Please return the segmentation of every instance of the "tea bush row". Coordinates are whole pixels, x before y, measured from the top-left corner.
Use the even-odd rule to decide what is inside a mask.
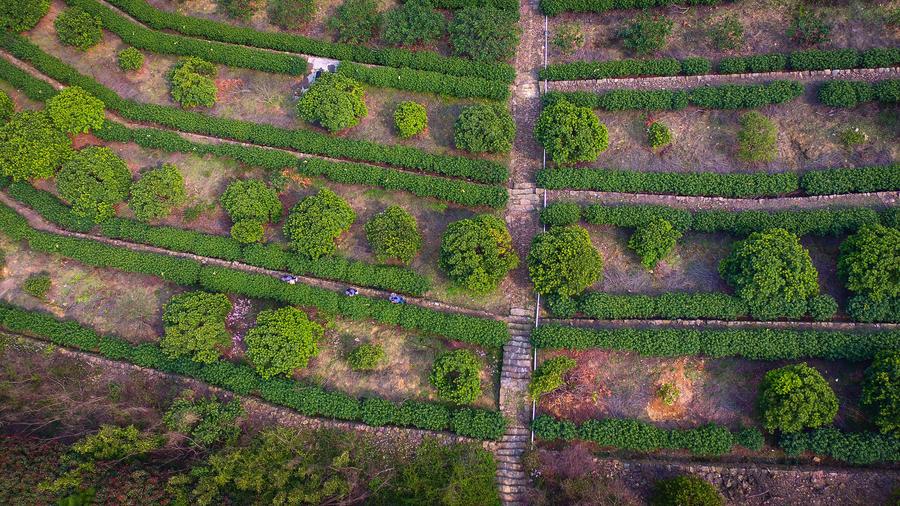
[[[882,462],[895,462],[900,461],[900,438],[890,434],[884,434],[876,432],[843,432],[838,429],[829,427],[793,434],[783,434],[779,440],[779,445],[789,456],[798,456],[807,451],[820,455],[826,455],[834,459],[856,465],[865,465]]]
[[[843,80],[829,81],[822,85],[818,92],[818,98],[821,103],[832,107],[851,108],[866,102],[875,101],[886,104],[895,104],[900,102],[900,79],[887,79],[871,83],[863,81],[849,81]]]
[[[611,10],[626,9],[642,9],[675,5],[717,5],[728,0],[540,0],[539,5],[541,11],[548,16],[555,16],[564,12],[601,13]]]
[[[485,98],[495,100],[505,100],[509,98],[509,85],[504,82],[472,77],[460,77],[429,71],[425,71],[402,68],[367,66],[349,62],[342,62],[338,68],[337,73],[373,86],[392,88],[425,93],[431,93],[462,98]]]

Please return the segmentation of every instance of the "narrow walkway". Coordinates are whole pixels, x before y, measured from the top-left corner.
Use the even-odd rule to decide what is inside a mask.
[[[502,501],[506,505],[524,505],[524,495],[528,481],[521,459],[530,442],[530,406],[527,396],[527,387],[530,380],[532,365],[532,348],[530,342],[530,335],[533,324],[532,311],[520,308],[513,308],[508,319],[512,337],[504,347],[499,401],[501,411],[508,418],[509,428],[498,444],[495,453],[498,467],[497,479]]]

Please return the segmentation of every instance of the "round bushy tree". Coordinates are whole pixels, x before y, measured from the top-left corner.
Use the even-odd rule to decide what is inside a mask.
[[[497,153],[508,153],[511,149],[516,130],[515,123],[508,110],[505,106],[498,104],[479,104],[467,107],[463,109],[455,124],[454,139],[456,148],[476,153],[486,152]]]
[[[266,379],[279,375],[290,376],[294,370],[306,367],[310,359],[318,354],[318,341],[323,337],[323,328],[318,324],[309,320],[304,312],[293,307],[286,307],[275,310],[268,310],[260,312],[256,320],[256,326],[247,333],[245,340],[247,347],[247,356],[259,374]]]
[[[144,221],[165,217],[176,207],[184,203],[186,199],[185,184],[184,179],[177,167],[171,164],[165,164],[157,168],[152,169],[142,174],[139,180],[131,185],[131,197],[129,201],[129,206],[137,218]]]
[[[516,23],[517,19],[507,11],[500,10],[487,5],[465,7],[456,11],[452,20],[449,25],[450,42],[455,55],[479,61],[489,62],[510,60],[514,54],[519,38],[519,32]]]
[[[368,371],[377,369],[385,359],[385,352],[382,346],[370,343],[366,343],[360,345],[351,351],[347,357],[347,361],[351,368],[356,371]]]
[[[569,165],[581,162],[595,161],[599,155],[608,148],[608,131],[589,107],[576,106],[562,99],[553,104],[544,108],[537,121],[534,132],[535,138],[546,150],[549,157],[558,165]]]
[[[410,0],[386,12],[383,16],[383,22],[381,38],[385,43],[404,46],[411,46],[419,44],[426,44],[438,40],[444,34],[446,22],[442,14],[434,9],[430,1],[426,0]]]
[[[656,219],[643,226],[637,228],[628,241],[628,247],[634,251],[641,259],[641,263],[647,270],[652,269],[673,250],[682,233],[673,227],[671,223],[662,219]]]
[[[215,294],[199,291],[193,291],[176,295],[163,307],[164,334],[160,342],[161,349],[169,357],[189,356],[193,361],[205,363],[215,362],[220,357],[220,348],[230,348],[231,338],[225,326],[225,319],[232,309],[231,303],[226,295],[219,293]]]
[[[717,490],[709,482],[694,476],[685,475],[672,478],[659,480],[655,483],[654,490],[650,500],[651,506],[723,506],[725,502]]]
[[[752,314],[757,318],[798,317],[805,313],[807,300],[818,293],[819,288],[817,272],[811,261],[808,251],[801,245],[797,236],[783,229],[775,229],[752,233],[747,239],[735,243],[729,256],[719,263],[719,272],[728,284],[734,288],[736,295],[748,303]]]
[[[15,181],[34,178],[41,179],[52,177],[56,171],[73,153],[70,139],[53,125],[52,121],[45,112],[23,111],[13,115],[8,122],[0,126],[0,170]]]
[[[458,404],[468,404],[474,402],[481,394],[480,369],[478,358],[470,350],[458,349],[441,354],[435,361],[429,379],[438,392],[439,397],[443,400]]]
[[[333,17],[328,20],[328,28],[334,31],[338,42],[359,45],[369,42],[374,36],[380,23],[380,15],[377,10],[378,6],[374,0],[345,0],[342,4],[338,6]]]
[[[500,219],[491,215],[479,215],[473,218],[461,220],[451,223],[443,234],[440,251],[440,267],[452,281],[476,293],[487,293],[494,290],[507,273],[518,265],[519,260],[512,245],[512,239],[505,223]]]
[[[291,247],[301,255],[314,259],[331,254],[336,250],[335,239],[348,230],[356,219],[356,215],[350,205],[331,190],[323,188],[317,194],[305,197],[293,208],[284,225],[283,230],[284,235],[290,240]]]
[[[365,226],[366,237],[376,258],[380,262],[385,262],[391,259],[397,259],[406,264],[410,263],[413,258],[417,255],[422,246],[423,239],[414,217],[400,206],[390,206],[372,218]]]
[[[0,30],[4,31],[21,32],[29,30],[35,26],[49,11],[50,0],[28,0],[24,1],[18,0],[0,0]]]
[[[276,191],[261,180],[252,179],[232,181],[220,198],[221,205],[233,222],[249,220],[261,223],[275,222],[279,220],[283,212],[283,208]]]
[[[834,298],[828,295],[821,294],[810,298],[807,304],[807,309],[810,316],[816,321],[829,321],[832,319],[839,309],[838,304]]]
[[[900,350],[886,350],[877,355],[870,366],[866,371],[862,389],[861,404],[870,414],[875,425],[884,433],[900,434]]]
[[[846,287],[855,292],[868,295],[876,300],[900,297],[900,230],[878,224],[864,226],[854,234],[850,236],[841,244],[838,265],[839,272],[846,280]]]
[[[652,149],[660,149],[670,144],[672,140],[672,135],[670,129],[665,125],[655,120],[648,128],[648,140],[649,144]]]
[[[214,64],[195,57],[186,57],[178,61],[169,73],[168,78],[172,99],[183,107],[188,108],[201,106],[210,107],[216,103],[217,90],[214,80],[217,74],[217,70]]]
[[[101,128],[105,119],[105,107],[104,103],[76,85],[65,89],[50,98],[46,104],[47,113],[57,128],[67,133],[74,134],[87,133],[91,130],[97,130]]]
[[[9,120],[12,116],[14,112],[14,104],[12,100],[6,92],[0,89],[0,123],[3,123]]]
[[[271,23],[282,28],[291,30],[299,28],[313,19],[315,15],[317,8],[315,0],[270,0],[267,2],[268,8],[268,18]]]
[[[399,104],[394,114],[395,125],[401,138],[410,138],[424,131],[428,123],[427,112],[424,106],[418,103],[411,101],[407,101]]]
[[[139,71],[143,66],[145,57],[137,48],[129,47],[118,53],[117,60],[119,68],[123,71]]]
[[[319,77],[307,92],[302,95],[297,105],[298,115],[307,122],[315,123],[332,132],[340,131],[357,125],[360,119],[366,116],[368,112],[364,99],[364,91],[361,85],[354,80],[338,74],[326,72]]]
[[[242,220],[233,224],[230,230],[230,236],[240,243],[247,244],[261,242],[264,237],[264,229],[263,224],[252,220]]]
[[[549,231],[538,234],[533,240],[528,256],[529,274],[536,291],[542,295],[557,295],[565,297],[575,296],[602,278],[603,264],[601,255],[592,245],[587,230],[579,226],[570,226],[566,227],[553,227]]]
[[[64,163],[57,177],[57,190],[62,197],[72,204],[73,212],[81,216],[91,217],[95,222],[114,216],[114,205],[125,200],[128,196],[131,186],[131,174],[124,160],[107,147],[90,146],[76,152],[69,160]]]
[[[838,411],[838,400],[830,386],[817,370],[804,363],[800,363],[768,371],[760,384],[757,402],[758,410],[764,427],[771,432],[779,430],[785,433],[798,432],[806,428],[818,428],[832,423]]]
[[[54,24],[59,40],[63,43],[77,48],[84,51],[98,44],[102,39],[102,24],[100,19],[78,7],[72,7],[61,12],[57,17]]]
[[[738,148],[737,157],[741,160],[749,162],[772,162],[777,158],[778,154],[777,142],[778,138],[778,130],[774,122],[764,115],[756,111],[751,111],[742,115],[740,119],[741,128],[738,133]]]

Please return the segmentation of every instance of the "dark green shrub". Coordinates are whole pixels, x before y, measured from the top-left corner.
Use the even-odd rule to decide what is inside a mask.
[[[297,29],[312,20],[315,15],[317,7],[315,0],[270,0],[267,2],[268,8],[268,18],[271,23],[282,28],[292,30]]]
[[[528,386],[528,391],[532,399],[537,399],[542,395],[556,390],[564,385],[563,375],[577,365],[576,361],[566,356],[557,356],[543,362],[534,372],[531,380]]]
[[[396,259],[408,265],[421,249],[423,240],[416,221],[414,217],[400,206],[390,206],[372,218],[365,226],[366,238],[377,260],[382,263],[392,259]]]
[[[446,401],[456,404],[469,404],[475,401],[481,395],[480,366],[477,357],[470,351],[463,349],[458,349],[441,354],[435,361],[429,379],[437,391],[440,398]]]
[[[578,312],[579,306],[578,302],[574,299],[568,296],[563,296],[555,294],[549,294],[545,299],[545,303],[547,308],[553,317],[558,318],[572,318]]]
[[[421,71],[404,68],[397,68],[362,65],[350,62],[342,62],[336,73],[372,86],[392,88],[420,93],[428,93],[450,97],[467,98],[483,98],[498,101],[506,101],[510,95],[509,85],[504,82],[487,80],[475,77],[464,77],[450,76],[442,73]]]
[[[327,188],[323,188],[317,194],[305,197],[292,209],[283,227],[283,233],[290,241],[291,247],[303,256],[314,260],[326,255],[332,254],[336,248],[335,241],[340,235],[348,230],[356,218],[356,214],[346,201]]]
[[[801,4],[797,8],[794,13],[791,23],[787,31],[787,35],[798,44],[805,46],[809,46],[826,42],[828,41],[831,27],[823,18],[823,17]]]
[[[113,216],[115,212],[114,205],[127,199],[131,185],[131,173],[124,160],[107,147],[88,146],[77,152],[64,163],[56,179],[57,189],[62,198],[71,203],[74,214],[86,217],[98,222]]]
[[[693,221],[692,214],[688,211],[681,209],[658,205],[628,205],[606,206],[599,204],[592,204],[583,209],[582,217],[587,223],[601,225],[605,224],[629,228],[641,228],[659,219],[665,220],[671,223],[675,229],[682,231],[690,229]]]
[[[118,53],[117,60],[119,68],[123,71],[139,71],[143,66],[145,57],[137,48],[129,47]]]
[[[887,298],[900,298],[900,230],[878,224],[861,227],[857,233],[850,236],[841,244],[838,265],[838,271],[845,280],[847,288],[854,292],[867,295],[876,300]]]
[[[713,485],[698,477],[686,475],[672,478],[659,480],[655,483],[653,493],[649,503],[653,506],[723,506],[725,501]]]
[[[786,70],[788,61],[784,55],[780,54],[764,54],[739,57],[727,57],[723,58],[719,61],[718,72],[724,74],[736,74],[754,72],[776,72]]]
[[[870,323],[877,322],[900,323],[900,297],[883,297],[880,299],[875,299],[867,295],[857,295],[850,298],[847,304],[847,312],[853,321]]]
[[[230,183],[220,198],[220,203],[233,222],[249,220],[261,223],[277,222],[281,217],[283,208],[276,191],[259,179],[236,180]]]
[[[13,0],[2,0],[0,3],[0,29],[15,32],[23,32],[31,29],[49,12],[50,0],[33,0],[25,2],[20,2]]]
[[[815,321],[829,321],[833,319],[838,310],[838,304],[834,298],[828,295],[817,295],[808,300],[808,313]]]
[[[510,151],[515,134],[516,126],[507,108],[500,104],[483,104],[469,106],[463,109],[455,124],[454,135],[455,148],[476,153],[488,152],[493,153],[506,153]]]
[[[252,220],[242,220],[234,223],[230,230],[231,237],[240,243],[245,244],[249,244],[261,242],[264,237],[264,228],[263,224]]]
[[[247,357],[253,365],[257,373],[265,380],[278,375],[292,376],[294,370],[306,367],[310,359],[318,355],[318,343],[323,336],[323,328],[309,319],[303,311],[290,306],[272,310],[261,311],[256,317],[256,326],[249,330],[244,339],[247,346]]]
[[[347,361],[353,371],[368,371],[378,369],[385,360],[386,356],[385,352],[382,346],[369,343],[365,343],[353,349],[347,356]]]
[[[217,74],[217,69],[212,63],[195,57],[188,57],[179,60],[168,74],[168,79],[170,86],[170,92],[173,100],[185,108],[189,108],[201,106],[210,107],[215,104],[218,91],[214,81]]]
[[[624,47],[639,55],[643,55],[656,52],[664,48],[672,31],[673,23],[670,19],[663,16],[654,16],[647,14],[642,14],[628,21],[618,35],[622,40]]]
[[[512,245],[512,239],[504,221],[492,215],[483,214],[472,218],[451,222],[442,236],[439,263],[442,270],[452,281],[465,288],[476,293],[487,293],[493,291],[508,273],[518,265],[519,259]]]
[[[411,0],[384,13],[381,37],[383,41],[389,44],[403,46],[427,45],[441,38],[445,31],[446,21],[439,11],[434,10],[429,0]]]
[[[419,134],[427,128],[428,124],[427,112],[424,106],[416,102],[410,101],[406,101],[399,104],[394,113],[394,118],[395,126],[401,138],[407,139]]]
[[[5,91],[0,90],[0,123],[4,123],[10,119],[15,111],[15,105],[12,100],[9,96]]]
[[[892,350],[879,353],[865,373],[860,403],[870,414],[874,423],[883,434],[896,434],[900,429],[900,351]]]
[[[736,434],[736,442],[740,445],[752,451],[761,451],[765,444],[765,438],[761,431],[755,428],[745,428]]]
[[[79,7],[72,7],[61,12],[57,17],[54,24],[59,40],[63,43],[84,51],[98,44],[102,38],[102,24],[100,19],[85,11]]]
[[[335,37],[338,42],[352,44],[363,44],[369,42],[375,35],[380,23],[380,15],[377,10],[378,4],[373,0],[346,0],[338,6],[333,17],[328,20],[327,24],[328,28],[335,32]]]
[[[225,326],[225,319],[232,309],[231,303],[226,295],[220,293],[214,294],[201,291],[192,291],[173,296],[163,308],[164,335],[160,341],[160,347],[166,356],[173,358],[188,356],[192,361],[209,364],[215,362],[219,359],[221,349],[231,348],[231,337]]]
[[[556,29],[551,42],[552,46],[564,54],[570,54],[581,48],[585,42],[585,37],[581,25],[577,22],[566,22],[558,25]]]
[[[647,129],[649,146],[653,149],[659,149],[669,145],[672,140],[672,136],[671,132],[667,126],[655,120]]]
[[[565,226],[577,224],[581,218],[581,207],[578,203],[572,202],[555,202],[550,204],[540,211],[540,219],[542,223],[553,226]]]
[[[780,437],[779,444],[789,456],[798,456],[807,451],[811,451],[817,454],[831,457],[836,460],[856,465],[865,465],[882,462],[893,463],[900,459],[900,439],[893,435],[882,434],[875,432],[846,433],[834,428],[824,428],[802,433],[784,434]]]
[[[335,132],[349,128],[358,124],[360,119],[366,116],[368,112],[364,99],[364,91],[358,82],[339,74],[327,72],[317,78],[309,90],[303,94],[297,104],[298,115],[308,122],[318,124],[331,132]]]
[[[800,185],[808,195],[822,195],[879,191],[900,189],[900,164],[890,164],[892,165],[831,169],[815,170],[807,172],[801,178]]]
[[[229,18],[242,21],[248,21],[256,9],[255,0],[215,0],[220,10]]]
[[[778,157],[778,129],[774,122],[759,112],[752,111],[744,114],[740,117],[741,128],[737,135],[738,144],[737,157],[741,160],[748,162],[772,162]]]
[[[53,176],[58,168],[72,156],[71,140],[63,133],[56,129],[46,112],[22,111],[12,115],[9,121],[0,126],[0,172],[16,181],[31,179],[45,179]]]
[[[834,107],[851,108],[857,106],[858,104],[870,101],[873,97],[873,89],[869,83],[853,81],[833,80],[835,81],[829,81],[822,85],[818,93],[818,98],[823,104]]]
[[[740,49],[744,44],[744,29],[739,19],[733,14],[729,14],[720,18],[713,22],[708,32],[708,36],[712,44],[712,46],[719,50],[733,50]]]
[[[669,255],[675,246],[682,233],[674,228],[670,222],[659,219],[651,222],[644,226],[637,228],[628,241],[628,247],[634,251],[641,260],[642,266],[649,270],[654,269],[658,263]]]
[[[45,299],[51,287],[51,279],[49,273],[37,273],[30,276],[22,283],[22,290],[26,293],[38,299]]]
[[[61,131],[72,134],[87,133],[91,130],[96,130],[101,128],[105,119],[105,112],[103,102],[95,98],[79,87],[75,86],[64,89],[49,99],[46,103],[46,110],[54,124]]]
[[[456,11],[453,18],[448,27],[450,43],[453,49],[454,55],[484,62],[507,61],[514,56],[519,37],[516,17],[507,12],[487,6],[472,6]]]
[[[530,278],[537,292],[543,295],[554,294],[571,297],[580,293],[588,287],[602,278],[603,262],[599,252],[592,245],[587,230],[579,226],[568,226],[566,227],[553,227],[549,231],[538,234],[533,240],[527,259]]]
[[[681,72],[685,75],[691,76],[694,75],[703,75],[711,73],[712,68],[711,63],[708,59],[699,57],[689,57],[681,60]]]
[[[163,164],[162,166],[149,170],[141,174],[140,179],[131,185],[131,197],[128,204],[138,220],[146,221],[165,217],[175,208],[183,204],[186,200],[186,196],[184,179],[177,167],[171,164]]]
[[[542,109],[534,129],[534,137],[546,150],[552,161],[558,165],[569,165],[581,162],[592,162],[608,148],[609,142],[607,130],[590,108],[576,106],[563,99]]]
[[[837,414],[838,400],[828,383],[816,369],[809,367],[805,362],[771,370],[766,373],[759,387],[757,406],[763,426],[771,432],[778,430],[786,433],[799,432],[806,428],[816,428],[831,424]]]
[[[163,416],[163,422],[168,430],[179,432],[188,436],[192,444],[199,446],[208,446],[220,443],[230,443],[236,441],[241,432],[237,420],[244,415],[244,411],[239,401],[222,402],[214,398],[194,400],[189,395],[175,400]]]

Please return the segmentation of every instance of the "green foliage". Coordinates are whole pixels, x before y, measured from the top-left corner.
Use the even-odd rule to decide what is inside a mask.
[[[509,85],[505,82],[495,81],[473,77],[463,77],[451,76],[436,72],[412,70],[407,68],[400,68],[369,66],[343,61],[337,70],[338,74],[375,87],[392,88],[420,93],[428,93],[450,97],[465,98],[483,98],[499,101],[506,101],[510,95]]]
[[[713,46],[719,50],[736,50],[741,48],[744,44],[744,28],[737,16],[733,14],[729,14],[720,18],[713,22],[708,32],[708,36]]]
[[[358,124],[360,119],[367,115],[368,111],[364,101],[364,91],[358,82],[339,74],[327,72],[319,76],[308,91],[302,95],[297,104],[298,115],[307,122],[316,123],[331,132],[335,132],[349,128]]]
[[[826,169],[809,171],[803,174],[800,184],[805,192],[810,195],[824,195],[849,193],[872,192],[887,190],[894,190],[900,188],[900,164],[895,163],[891,165],[848,168]]]
[[[250,19],[256,9],[255,0],[215,0],[220,10],[229,18],[246,22]]]
[[[38,273],[30,275],[23,283],[21,288],[26,293],[38,299],[45,299],[52,285],[51,279],[49,273]]]
[[[795,11],[790,25],[787,31],[787,35],[797,43],[804,46],[808,46],[828,42],[831,26],[821,16],[800,3]]]
[[[73,46],[80,50],[84,51],[100,43],[102,36],[102,24],[100,19],[87,12],[79,7],[73,7],[63,11],[59,14],[54,22],[54,26],[57,32],[58,37],[61,42],[67,45]]]
[[[735,320],[749,317],[749,308],[744,301],[734,296],[719,292],[702,292],[692,293],[668,292],[657,295],[615,295],[602,292],[589,292],[578,298],[575,309],[588,318],[605,320],[624,319],[702,319]]]
[[[585,37],[581,25],[577,22],[564,22],[557,26],[551,42],[552,46],[558,50],[563,54],[570,54],[581,48],[585,42]]]
[[[575,360],[565,356],[557,356],[543,362],[534,372],[531,380],[528,386],[529,395],[534,399],[538,399],[541,395],[552,392],[564,385],[564,381],[563,377],[565,373],[574,368],[577,364]]]
[[[404,46],[427,45],[441,38],[444,34],[446,22],[441,13],[433,9],[431,2],[427,0],[411,0],[389,10],[383,14],[382,32],[381,39],[388,44]]]
[[[262,223],[277,222],[281,217],[283,208],[276,191],[259,179],[248,179],[246,180],[237,180],[230,183],[220,198],[220,203],[233,222],[248,220]]]
[[[487,293],[493,291],[507,274],[518,265],[519,261],[512,244],[512,239],[504,221],[492,215],[482,214],[473,218],[456,221],[449,224],[442,237],[439,263],[440,267],[451,280],[461,286],[476,293]]]
[[[877,300],[867,295],[857,295],[850,298],[847,305],[846,311],[853,321],[862,322],[881,322],[900,323],[900,297],[889,297],[878,299]]]
[[[829,321],[833,319],[838,310],[838,304],[834,298],[828,295],[817,295],[809,299],[808,304],[808,311],[810,316],[817,321]]]
[[[353,349],[347,356],[347,361],[353,371],[369,371],[378,369],[385,360],[386,356],[385,352],[382,346],[369,343],[364,343]]]
[[[474,402],[481,394],[480,367],[478,359],[471,351],[463,349],[457,349],[442,354],[435,360],[429,377],[430,381],[437,391],[440,399],[456,404],[469,404]]]
[[[366,238],[378,262],[385,262],[391,259],[396,259],[408,265],[419,252],[422,246],[423,240],[416,221],[412,215],[400,206],[392,205],[374,216],[365,225]]]
[[[189,396],[176,399],[163,416],[163,422],[168,430],[179,432],[188,436],[192,444],[199,446],[209,446],[219,443],[233,443],[240,434],[240,428],[237,423],[237,419],[244,415],[244,411],[239,401],[222,402],[214,398],[194,400]]]
[[[900,297],[900,229],[874,224],[862,227],[856,234],[850,236],[841,244],[838,265],[838,271],[846,281],[847,288],[854,292],[867,295],[876,300]]]
[[[126,72],[131,71],[139,71],[143,66],[145,58],[141,51],[133,47],[127,47],[118,53],[117,60],[118,65],[121,70]]]
[[[567,226],[577,224],[581,218],[581,206],[574,202],[553,202],[541,210],[540,217],[540,221],[545,224],[553,226]]]
[[[852,149],[857,146],[865,144],[869,141],[869,137],[865,131],[858,127],[848,127],[840,133],[840,139],[841,141],[847,149]]]
[[[650,503],[653,506],[724,506],[725,501],[713,485],[697,476],[684,475],[656,481]]]
[[[828,383],[816,369],[809,367],[805,362],[767,371],[760,385],[757,401],[758,411],[764,427],[771,432],[779,430],[785,433],[799,432],[806,428],[816,428],[831,424],[837,414],[838,400]]]
[[[680,392],[675,384],[671,383],[663,383],[658,389],[656,395],[665,406],[673,406],[678,400],[680,396]]]
[[[175,64],[167,76],[169,82],[172,99],[183,107],[188,108],[201,106],[206,107],[211,107],[215,104],[218,91],[214,81],[217,74],[217,68],[211,63],[196,57],[188,57],[180,60]]]
[[[627,22],[618,35],[622,40],[624,47],[639,55],[643,55],[656,52],[662,49],[666,46],[668,38],[671,34],[673,26],[672,20],[663,16],[652,16],[648,14],[641,14]]]
[[[752,451],[760,451],[765,445],[765,438],[761,431],[755,428],[746,428],[737,433],[736,440],[738,444]]]
[[[66,88],[46,101],[46,111],[57,128],[64,132],[74,134],[87,133],[91,130],[97,130],[101,128],[105,119],[104,103],[77,86]]]
[[[648,143],[652,149],[659,149],[669,145],[672,140],[672,135],[670,129],[665,125],[655,120],[647,129],[648,137]]]
[[[0,3],[0,30],[8,30],[14,32],[21,32],[29,30],[35,26],[49,11],[50,0],[30,0],[26,2],[21,2],[13,0],[2,0]]]
[[[512,147],[512,142],[515,136],[516,125],[507,108],[500,104],[476,104],[463,109],[455,124],[454,135],[455,148],[476,153],[488,152],[493,153],[508,153]]]
[[[737,157],[741,160],[748,162],[772,162],[778,157],[778,129],[774,122],[762,114],[756,111],[751,111],[742,115],[740,119],[741,128],[737,135],[738,145]]]
[[[318,355],[318,342],[323,336],[323,328],[315,322],[309,320],[305,313],[293,307],[284,307],[279,309],[262,311],[258,314],[255,327],[250,330],[245,337],[248,358],[258,372],[265,380],[281,374],[290,377],[294,370],[306,367],[310,359]]]
[[[579,61],[551,64],[539,71],[539,79],[552,81],[565,80],[596,79],[646,76],[674,76],[682,73],[689,75],[708,72],[688,72],[684,67],[686,60],[682,63],[673,58],[661,58],[657,59],[636,59],[593,61]],[[689,66],[709,69],[709,64],[708,60],[694,58],[690,62]]]
[[[590,108],[576,106],[564,100],[559,101],[543,108],[535,126],[534,133],[535,138],[546,150],[549,157],[558,165],[569,165],[581,162],[592,162],[608,148],[609,142],[607,130]]]
[[[466,57],[478,61],[490,62],[497,61],[509,61],[514,55],[519,39],[519,33],[516,21],[517,17],[508,12],[488,6],[472,6],[456,11],[448,27],[450,43],[456,56]]]
[[[377,10],[378,4],[373,0],[345,0],[336,10],[333,17],[329,18],[327,26],[330,30],[334,31],[338,42],[350,44],[365,44],[373,38],[380,24],[380,15]]]
[[[219,293],[215,294],[201,291],[192,291],[173,296],[163,308],[164,335],[160,341],[160,347],[166,355],[173,358],[177,357],[188,356],[194,361],[209,364],[218,360],[221,348],[231,348],[231,337],[225,326],[225,319],[232,309],[231,303],[226,295]]]
[[[271,23],[282,28],[290,30],[298,29],[313,19],[317,10],[317,6],[315,0],[270,0],[267,2],[268,10],[268,18]]]
[[[578,294],[602,278],[603,262],[599,252],[592,245],[587,230],[578,226],[554,227],[548,231],[538,234],[532,241],[527,260],[530,278],[537,292],[543,295],[555,294],[570,297]]]
[[[564,12],[602,13],[610,10],[629,9],[637,9],[660,6],[681,5],[719,5],[723,0],[653,0],[649,2],[645,0],[540,0],[539,5],[541,12],[549,16],[555,16]]]
[[[887,463],[894,463],[900,460],[900,439],[893,435],[882,434],[875,432],[846,433],[834,428],[824,428],[801,433],[783,434],[779,440],[779,444],[789,456],[798,456],[806,451],[811,451],[817,454],[828,456],[836,460],[856,465],[865,465],[882,462]]]
[[[825,83],[819,88],[818,97],[823,104],[834,107],[851,108],[856,106],[861,103],[867,102],[873,100],[874,92],[872,87],[869,83],[858,81],[833,80]]]
[[[400,137],[406,139],[414,136],[424,131],[428,124],[427,112],[424,106],[416,102],[410,101],[406,101],[399,104],[394,113],[394,122]]]
[[[6,92],[0,89],[0,124],[4,123],[10,119],[15,111],[15,105],[12,100]]]
[[[62,198],[70,202],[76,215],[90,218],[98,222],[115,215],[114,205],[127,199],[131,186],[131,173],[124,160],[107,147],[88,146],[77,152],[65,162],[56,179],[57,189]]]
[[[132,184],[131,191],[131,197],[128,204],[131,209],[139,220],[146,221],[165,217],[175,208],[183,204],[186,200],[185,184],[183,176],[176,166],[169,164],[165,164],[142,173],[139,180]]]
[[[72,156],[71,141],[65,134],[56,129],[48,115],[44,112],[22,111],[12,115],[9,121],[0,126],[0,169],[4,175],[10,177],[15,181],[30,179],[45,179],[53,176],[61,165]]]
[[[261,242],[264,237],[264,229],[263,224],[252,220],[242,220],[234,223],[230,230],[231,237],[243,244],[249,244]]]
[[[629,239],[628,246],[640,257],[642,266],[649,270],[654,269],[658,263],[669,255],[675,246],[682,233],[673,227],[671,223],[665,220],[658,219],[636,229]]]
[[[900,434],[900,351],[895,349],[879,353],[865,372],[860,403],[869,413],[874,423],[883,434]]]
[[[335,241],[340,235],[349,230],[356,218],[356,214],[347,202],[329,189],[323,188],[316,194],[305,197],[299,201],[291,211],[283,227],[283,233],[289,240],[292,248],[302,255],[314,260],[326,255],[332,254],[336,249]]]

